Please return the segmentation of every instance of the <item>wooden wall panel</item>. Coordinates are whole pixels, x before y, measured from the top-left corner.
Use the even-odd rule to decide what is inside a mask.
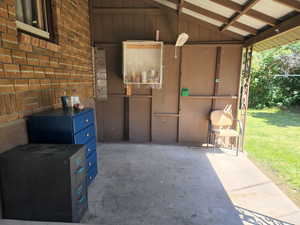
[[[129,140],[133,142],[150,142],[151,136],[150,120],[151,110],[151,99],[149,98],[130,98],[129,103]]]
[[[124,135],[124,99],[120,97],[109,97],[109,100],[105,102],[97,102],[96,104],[96,108],[98,135],[98,139],[101,141],[123,141]]]
[[[123,86],[122,67],[122,50],[120,46],[117,46],[113,47],[106,47],[105,49],[106,53],[107,73],[108,93],[109,94],[123,94],[125,93],[124,84]]]
[[[214,94],[214,82],[216,66],[217,51],[216,47],[189,46],[183,47],[182,68],[182,88],[189,88],[190,95],[210,96]],[[191,99],[191,97],[181,97],[181,108],[179,124],[179,141],[182,143],[192,143],[192,144],[205,142],[207,138],[208,128],[208,120],[212,105],[212,101],[209,99]]]
[[[216,57],[216,47],[187,46],[183,47],[182,66],[182,88],[189,88],[190,95],[213,95],[214,85],[214,80]]]
[[[221,81],[219,85],[218,94],[221,95],[235,95],[238,93],[239,85],[239,79],[241,70],[240,67],[241,60],[242,54],[241,56],[242,51],[241,47],[237,46],[238,47],[223,47],[221,51],[221,58],[220,73],[220,77]]]
[[[125,8],[129,10],[125,12],[116,11],[104,12],[94,12],[93,17],[93,23],[94,31],[93,33],[95,42],[102,43],[118,43],[127,40],[153,40],[155,37],[155,31],[160,29],[160,39],[164,41],[175,42],[177,38],[177,15],[175,9],[173,13],[167,10],[157,8],[157,4],[146,3],[142,1],[130,0],[94,0],[94,8],[104,8],[108,9],[118,8],[116,9]],[[188,33],[190,37],[189,41],[206,41],[204,42],[213,41],[223,41],[242,40],[242,37],[226,31],[220,33],[218,27],[189,16],[185,15],[182,19],[180,31]],[[143,14],[132,11],[130,10],[136,8],[137,12],[143,8],[159,9],[154,12],[150,12]]]
[[[174,47],[170,45],[164,47],[164,68],[163,89],[153,89],[153,113],[178,113],[178,102],[179,80],[179,57],[175,60],[174,53]]]
[[[152,121],[152,142],[157,143],[169,144],[173,144],[177,142],[177,135],[178,119],[177,117],[159,116],[153,116]]]
[[[223,95],[238,96],[239,89],[240,85],[240,78],[241,68],[240,64],[242,57],[242,48],[238,46],[236,47],[223,47],[221,51],[220,77],[220,81],[219,86],[217,92],[218,95]],[[236,115],[238,99],[222,99],[216,100],[215,109],[222,109],[228,104],[232,105],[233,113],[235,117]]]
[[[112,96],[112,94],[124,94],[123,81],[121,76],[122,64],[122,54],[121,47],[106,47],[105,50],[106,54],[107,70],[108,97],[108,100],[103,102],[97,101],[96,104],[98,135],[98,139],[101,141],[122,141],[124,137],[124,98],[117,96]]]
[[[176,29],[177,25],[173,22],[176,21],[176,17],[174,15],[166,14],[136,14],[95,14],[94,19],[94,28],[95,26],[94,37],[96,42],[113,43],[119,43],[126,40],[152,40],[155,38],[155,34],[156,30],[161,30],[160,36],[161,40],[168,41],[174,41],[176,38]]]
[[[163,89],[153,89],[152,108],[153,112],[152,121],[152,141],[159,143],[176,143],[177,139],[177,135],[178,119],[175,114],[178,114],[178,105],[179,83],[179,64],[180,62],[179,57],[175,60],[174,53],[174,46],[168,45],[164,47],[164,72]],[[170,114],[167,116],[163,116],[163,114]]]
[[[196,145],[200,143],[205,143],[207,139],[208,123],[209,114],[211,110],[211,100],[206,100],[200,99],[202,100],[185,99],[187,100],[182,101],[182,108],[179,127],[180,129],[179,143],[191,144]]]
[[[152,5],[148,3],[143,2],[145,1],[129,0],[93,0],[93,3],[94,7],[117,7],[115,8],[122,7],[128,7],[126,8],[133,7],[139,8],[142,7],[148,7]]]

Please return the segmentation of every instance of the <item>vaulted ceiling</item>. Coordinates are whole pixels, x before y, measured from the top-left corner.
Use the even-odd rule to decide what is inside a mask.
[[[154,3],[159,6],[172,10],[178,13],[178,15],[182,14],[200,20],[218,27],[220,32],[228,31],[241,36],[244,40],[245,46],[249,46],[255,44],[254,47],[257,50],[262,50],[295,41],[300,39],[300,0],[146,0],[149,2]]]

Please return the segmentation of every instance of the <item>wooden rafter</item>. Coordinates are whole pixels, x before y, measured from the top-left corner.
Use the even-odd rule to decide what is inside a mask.
[[[273,0],[279,3],[289,7],[292,8],[292,9],[297,11],[300,12],[300,2],[296,0]]]
[[[166,0],[176,4],[177,2],[177,9],[172,8],[165,5],[159,2],[152,0],[142,0],[145,2],[151,3],[152,5],[157,6],[168,11],[169,12],[178,15],[178,7],[179,1],[177,0]],[[203,21],[204,22],[206,23],[208,22],[200,19],[185,13],[181,13],[181,18],[183,19],[187,19],[193,21],[197,23],[198,21],[198,23]],[[228,30],[227,33],[234,36],[239,39],[244,39],[244,36],[243,36],[239,34]],[[213,27],[219,27],[213,24],[208,23],[210,25]],[[185,2],[184,2],[183,5],[187,3]]]
[[[261,21],[262,22],[266,23],[269,25],[274,26],[277,24],[277,20],[274,18],[258,11],[251,9],[244,14],[246,15]],[[237,3],[230,0],[209,0],[211,1],[218,4],[235,11],[240,13],[243,9],[243,6]]]
[[[242,16],[246,14],[252,7],[260,1],[261,0],[248,0],[248,1],[243,7],[241,12],[238,12],[233,15],[229,20],[229,22],[223,26],[220,30],[221,32],[225,30],[234,23]]]
[[[229,23],[229,19],[225,17],[211,11],[205,9],[196,5],[192,4],[188,2],[183,3],[183,7],[190,10],[200,14],[208,17],[217,21],[221,22],[225,24]],[[237,22],[231,25],[233,26],[240,29],[241,29],[250,33],[253,35],[255,35],[257,34],[257,30],[247,25]]]
[[[260,12],[252,9],[250,10],[246,13],[246,15],[256,19],[262,22],[266,23],[271,26],[275,26],[278,22],[277,19],[274,18]]]
[[[231,9],[238,12],[242,12],[242,8],[243,9],[242,5],[239,4],[230,0],[209,0],[211,1],[218,4],[230,9]]]
[[[260,33],[256,36],[248,39],[245,41],[244,46],[247,47],[252,45],[256,43],[272,37],[281,33],[283,33],[296,27],[300,26],[300,14],[297,15],[287,20],[286,20],[272,28],[267,30]]]

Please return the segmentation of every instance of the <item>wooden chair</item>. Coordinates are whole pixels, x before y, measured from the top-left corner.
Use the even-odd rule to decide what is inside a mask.
[[[216,147],[217,138],[235,138],[237,146],[236,147],[236,154],[238,157],[239,150],[240,140],[242,132],[242,127],[240,121],[237,120],[239,127],[239,131],[233,129],[233,125],[234,121],[235,121],[231,112],[231,110],[227,107],[223,110],[219,110],[213,111],[210,115],[210,128],[212,139],[214,152]]]

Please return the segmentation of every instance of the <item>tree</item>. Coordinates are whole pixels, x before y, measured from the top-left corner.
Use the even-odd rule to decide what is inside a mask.
[[[290,44],[261,52],[255,52],[253,56],[252,76],[249,102],[249,106],[253,108],[260,108],[278,106],[284,106],[288,107],[294,105],[300,104],[300,77],[276,77],[275,75],[300,74],[300,41]]]

